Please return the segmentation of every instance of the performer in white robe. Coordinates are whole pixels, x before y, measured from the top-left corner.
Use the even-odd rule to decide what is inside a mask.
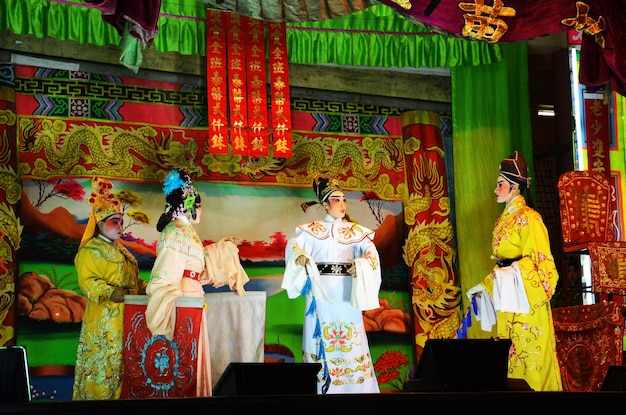
[[[165,178],[163,188],[166,198],[166,207],[157,224],[157,231],[161,232],[157,245],[157,254],[146,290],[148,297],[145,313],[145,320],[135,316],[126,337],[127,356],[123,397],[138,399],[155,398],[204,397],[212,396],[212,386],[210,352],[210,342],[205,311],[194,313],[204,306],[204,285],[211,285],[217,288],[226,284],[239,295],[245,295],[244,285],[250,280],[239,261],[237,246],[233,243],[234,237],[227,237],[217,242],[204,246],[193,225],[199,223],[202,212],[201,198],[187,173],[179,169],[173,169]],[[177,302],[184,299],[185,306],[179,308]]]
[[[324,176],[317,176],[312,184],[319,201],[302,203],[303,211],[315,204],[322,204],[326,210],[324,221],[317,221],[300,225],[296,229],[296,236],[288,240],[285,256],[286,266],[282,284],[290,299],[306,294],[305,313],[303,327],[303,362],[322,363],[322,368],[318,376],[318,393],[380,393],[361,312],[380,307],[378,296],[381,283],[381,271],[379,255],[373,241],[374,231],[351,221],[346,213],[346,197],[336,181]]]

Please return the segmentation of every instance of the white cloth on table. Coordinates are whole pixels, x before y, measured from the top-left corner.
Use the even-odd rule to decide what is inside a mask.
[[[205,313],[208,327],[208,335],[211,346],[210,350],[212,387],[214,387],[220,379],[228,365],[232,362],[251,362],[262,363],[264,359],[266,316],[266,291],[246,291],[245,295],[238,295],[234,292],[208,293],[204,295],[204,301],[206,305]]]

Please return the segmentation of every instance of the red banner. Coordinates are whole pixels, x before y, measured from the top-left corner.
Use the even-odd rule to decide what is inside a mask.
[[[292,143],[290,99],[287,46],[286,45],[286,25],[281,22],[268,22],[269,48],[270,74],[270,80],[272,107],[273,144],[274,158],[287,158],[292,156]]]
[[[609,154],[610,148],[609,139],[610,135],[609,122],[609,111],[608,104],[601,93],[590,93],[583,90],[583,97],[585,116],[585,131],[587,147],[588,167],[589,170],[607,174],[610,175],[610,159]]]
[[[248,87],[247,91],[248,103],[248,111],[249,155],[254,156],[269,156],[268,129],[267,90],[266,84],[267,74],[265,54],[266,50],[265,45],[265,27],[263,21],[256,19],[250,19],[248,22],[248,29],[246,33],[247,71]]]
[[[248,155],[247,105],[246,56],[246,36],[248,17],[234,13],[228,13],[227,22],[228,31],[227,40],[228,68],[229,102],[230,137],[233,154]]]
[[[225,14],[220,11],[209,9],[207,11],[207,85],[208,111],[207,113],[209,125],[209,152],[214,153],[222,154],[229,152],[228,139],[227,98],[226,65],[227,60],[226,47],[226,29]]]

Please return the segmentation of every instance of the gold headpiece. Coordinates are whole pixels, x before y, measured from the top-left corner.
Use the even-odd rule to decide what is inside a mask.
[[[121,213],[121,205],[113,193],[113,185],[110,181],[95,176],[92,180],[92,191],[87,201],[92,208],[88,222],[79,245],[79,249],[83,247],[95,234],[96,226],[98,222],[104,220],[112,215]]]

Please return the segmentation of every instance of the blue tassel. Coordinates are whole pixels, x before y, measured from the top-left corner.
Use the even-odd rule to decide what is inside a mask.
[[[326,394],[330,386],[330,377],[326,367],[324,375],[324,383],[321,390],[322,394]]]
[[[476,301],[475,296],[473,296],[471,302],[471,303],[473,310],[474,314],[477,315],[478,313],[478,307]]]
[[[307,295],[311,292],[312,288],[312,284],[310,279],[308,276],[305,284],[301,290],[301,295]]]
[[[312,296],[310,305],[306,313],[306,316],[310,316],[314,314],[316,310],[316,301],[314,296],[313,298]]]
[[[457,331],[457,338],[461,339],[462,338],[467,338],[467,329],[472,326],[472,311],[477,309],[475,298],[472,298],[472,304],[468,308],[464,316],[462,321],[461,326]]]
[[[318,361],[323,361],[323,374],[322,379],[324,382],[321,389],[322,394],[326,394],[330,386],[331,381],[325,356],[325,352],[323,342],[323,340],[320,340],[319,344],[318,357]]]
[[[321,328],[320,324],[319,319],[316,319],[316,326],[313,334],[313,338],[320,338],[321,334]],[[323,350],[323,347],[322,348]]]

